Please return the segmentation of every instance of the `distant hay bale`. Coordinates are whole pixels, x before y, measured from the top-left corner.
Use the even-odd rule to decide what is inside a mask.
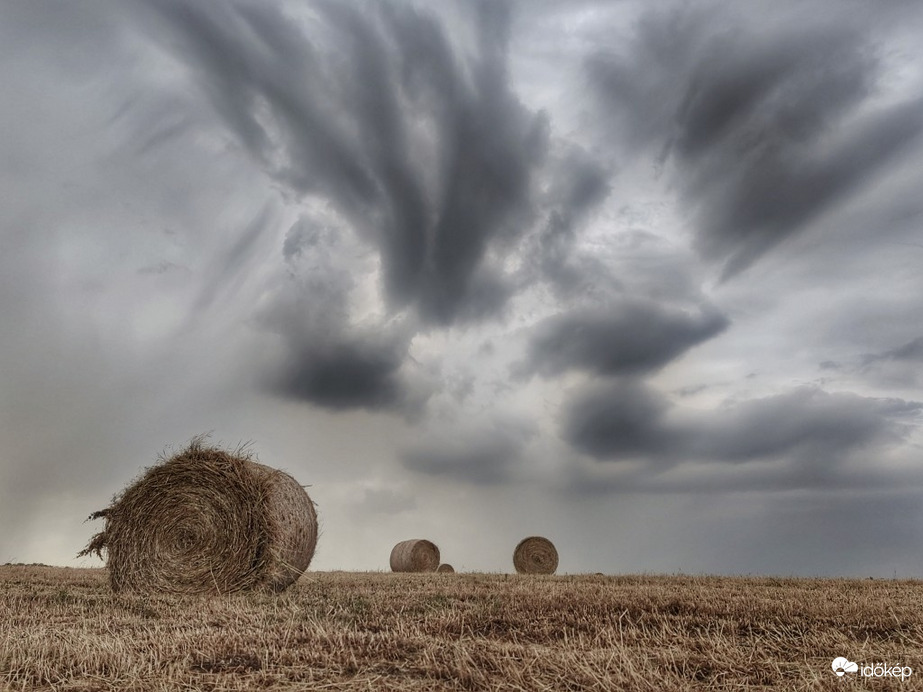
[[[314,504],[304,489],[292,476],[253,461],[250,453],[242,449],[231,452],[204,445],[204,437],[197,437],[182,451],[152,467],[116,497],[109,508],[91,514],[91,519],[106,518],[105,529],[92,538],[79,556],[106,551],[112,591],[164,591],[180,593],[223,593],[255,589],[280,592],[298,579],[312,560],[317,540],[317,520]]]
[[[393,572],[431,572],[436,571],[440,563],[440,553],[438,547],[433,543],[424,539],[413,539],[402,541],[393,547],[390,557],[390,565]]]
[[[513,556],[514,567],[519,574],[552,574],[556,571],[558,564],[558,553],[551,541],[543,537],[535,536],[523,539],[516,547]]]
[[[452,565],[447,563],[442,563],[444,564],[440,564],[436,570],[437,573],[455,573],[455,569]]]

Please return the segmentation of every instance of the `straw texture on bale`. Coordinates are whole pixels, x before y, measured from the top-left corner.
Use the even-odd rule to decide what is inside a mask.
[[[390,565],[393,572],[435,572],[440,563],[440,553],[438,547],[433,543],[424,539],[413,539],[399,542],[392,550],[390,557]]]
[[[556,571],[558,564],[558,553],[551,541],[543,537],[534,536],[523,539],[515,548],[513,557],[514,567],[519,574],[552,574]]]
[[[250,453],[241,448],[232,452],[205,445],[203,437],[197,437],[184,450],[150,468],[114,499],[111,507],[91,514],[91,519],[106,518],[105,530],[95,535],[80,555],[106,552],[112,591],[164,591],[180,593],[223,593],[255,589],[280,592],[299,578],[313,558],[317,537],[317,520],[314,504],[303,487],[288,474],[253,461]]]
[[[439,573],[455,573],[454,567],[451,564],[445,563],[440,564],[436,571]]]

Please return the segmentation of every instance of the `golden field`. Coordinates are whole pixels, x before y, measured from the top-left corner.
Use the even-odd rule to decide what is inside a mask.
[[[493,574],[306,573],[296,585],[280,595],[256,593],[215,596],[112,594],[105,570],[9,565],[0,567],[0,688],[15,690],[526,690],[923,690],[923,583],[919,581],[727,577],[574,575],[545,577]],[[830,663],[838,655],[863,664],[886,663],[913,668],[910,678],[835,676]]]

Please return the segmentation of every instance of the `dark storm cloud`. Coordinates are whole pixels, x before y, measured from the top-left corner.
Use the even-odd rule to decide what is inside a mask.
[[[518,236],[532,215],[531,179],[546,147],[547,125],[544,117],[528,112],[511,92],[507,68],[510,10],[504,2],[478,3],[471,9],[476,42],[471,51],[457,49],[436,17],[406,6],[370,4],[361,8],[329,2],[315,5],[325,29],[308,37],[277,6],[241,3],[207,7],[199,3],[163,0],[153,3],[169,30],[158,37],[169,51],[187,65],[224,124],[273,177],[295,194],[317,193],[333,201],[342,214],[382,254],[385,287],[393,308],[414,304],[425,321],[439,323],[482,318],[500,311],[511,292],[499,268],[485,261],[486,252]]]
[[[716,419],[694,440],[697,430],[689,432],[692,451],[701,457],[734,462],[745,462],[795,453],[801,458],[810,459],[819,464],[831,463],[851,451],[882,443],[896,443],[903,439],[923,407],[919,402],[890,399],[869,398],[847,393],[829,393],[813,388],[800,388],[789,393],[742,402],[716,412]]]
[[[741,19],[730,10],[703,9],[685,5],[677,9],[649,13],[640,23],[628,58],[599,52],[587,60],[588,73],[606,107],[619,116],[632,148],[654,147],[665,161],[675,161],[681,191],[696,214],[697,246],[706,258],[723,261],[725,279],[743,270],[784,239],[799,232],[829,207],[873,181],[884,166],[911,144],[923,128],[923,109],[919,100],[893,105],[879,105],[875,96],[882,73],[874,39],[873,24],[828,16],[795,16],[782,23],[762,24],[757,17]]]
[[[506,420],[501,424],[486,425],[476,429],[455,430],[432,435],[404,453],[403,463],[406,468],[427,475],[451,478],[479,485],[494,484],[509,480],[515,465],[522,457],[523,448],[534,433],[532,428],[517,421]]]
[[[675,431],[670,430],[663,418],[670,406],[664,398],[640,384],[632,381],[616,381],[603,385],[595,385],[578,394],[567,409],[562,435],[573,447],[598,459],[617,459],[626,456],[640,456],[657,460],[668,455],[677,445]]]
[[[551,317],[538,325],[530,342],[527,360],[514,370],[519,375],[537,373],[546,376],[554,376],[571,369],[581,369],[600,375],[634,375],[657,370],[692,347],[721,333],[729,324],[727,318],[712,309],[704,309],[696,315],[649,301],[626,301],[611,304],[606,309],[574,310]]]
[[[700,238],[702,250],[710,257],[729,256],[724,269],[724,277],[738,273],[787,236],[796,232],[828,206],[855,191],[859,184],[871,181],[876,171],[917,137],[923,125],[923,102],[914,102],[867,119],[866,123],[826,152],[826,143],[818,143],[814,149],[802,145],[797,148],[773,147],[752,159],[752,165],[716,195],[701,222],[706,231]]]
[[[816,388],[801,388],[779,395],[731,403],[707,413],[684,412],[671,406],[666,398],[637,383],[613,382],[587,388],[573,400],[564,419],[563,436],[576,448],[600,460],[638,459],[658,465],[670,465],[687,461],[718,461],[736,464],[764,460],[795,460],[801,465],[792,471],[806,478],[843,460],[851,453],[898,443],[904,439],[923,410],[923,403],[894,399],[869,398],[847,393],[828,393]]]
[[[264,381],[269,390],[282,396],[310,403],[333,410],[361,408],[380,411],[394,411],[411,417],[418,414],[430,392],[412,377],[408,377],[408,367],[405,363],[409,341],[398,329],[381,333],[340,328],[330,333],[304,333],[300,338],[292,334],[285,339],[286,355],[265,374]]]
[[[306,216],[298,220],[286,234],[282,247],[286,270],[275,293],[257,319],[259,326],[282,337],[284,355],[264,372],[264,382],[270,390],[278,394],[334,410],[361,408],[373,410],[392,410],[412,415],[428,396],[406,377],[409,366],[407,354],[413,329],[406,322],[372,323],[362,326],[350,324],[349,300],[355,284],[354,269],[349,265],[351,249],[340,228]]]
[[[294,398],[306,400],[328,408],[337,409],[360,407],[376,409],[394,408],[402,403],[403,394],[398,375],[404,356],[403,349],[393,348],[367,341],[353,343],[337,341],[320,348],[313,344],[292,354],[291,359],[276,383],[277,391]]]

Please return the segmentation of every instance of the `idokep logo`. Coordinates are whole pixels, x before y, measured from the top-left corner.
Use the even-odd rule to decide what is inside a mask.
[[[836,657],[832,663],[832,667],[837,676],[841,677],[846,673],[854,673],[858,671],[858,664],[850,661],[844,657]]]
[[[861,665],[850,661],[844,657],[836,657],[831,664],[832,669],[838,677],[842,677],[848,673],[857,673],[861,677],[872,677],[876,678],[887,677],[900,678],[902,681],[911,676],[913,672],[911,667],[907,666],[893,665],[881,663],[875,663],[871,665]]]

